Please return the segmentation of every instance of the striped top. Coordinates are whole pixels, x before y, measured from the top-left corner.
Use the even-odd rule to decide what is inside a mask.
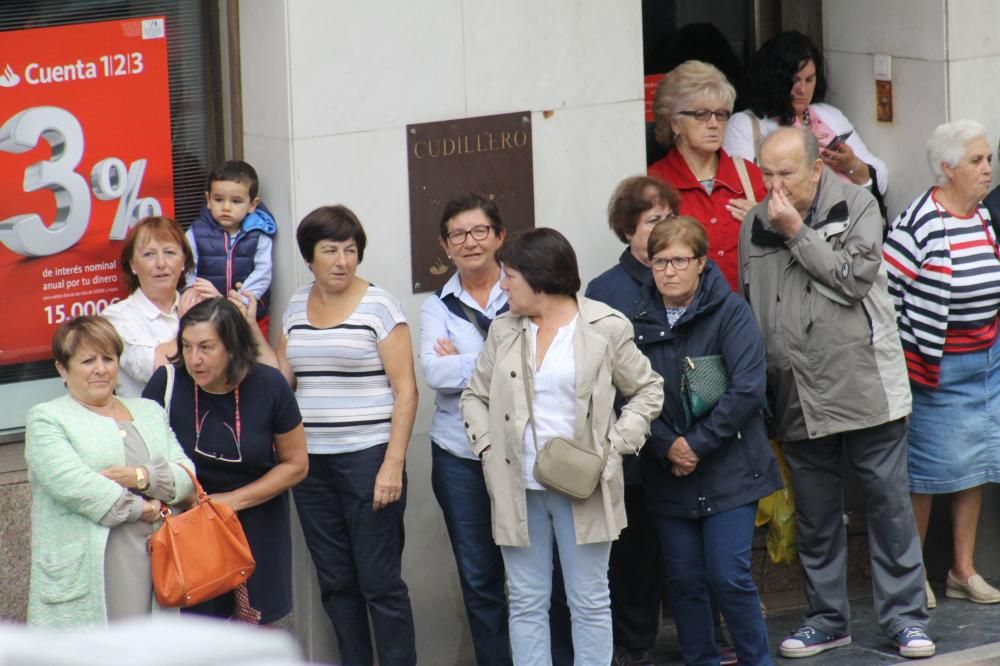
[[[376,345],[386,338],[396,325],[407,323],[401,305],[392,295],[371,284],[356,309],[344,322],[329,328],[317,328],[308,323],[307,302],[312,283],[297,290],[290,299],[283,318],[283,331],[287,339],[286,356],[296,378],[296,394],[303,420],[309,454],[327,454],[355,452],[388,442],[391,429],[391,416],[394,404],[393,394]]]
[[[894,221],[884,246],[884,253],[889,275],[889,289],[898,314],[900,334],[911,381],[934,388],[938,383],[940,359],[943,354],[972,352],[990,347],[998,334],[997,317],[1000,310],[1000,253],[987,209],[980,203],[975,214],[969,217],[956,216],[935,200],[933,188],[921,196]]]

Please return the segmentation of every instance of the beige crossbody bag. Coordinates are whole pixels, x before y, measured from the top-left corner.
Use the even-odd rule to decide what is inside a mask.
[[[521,342],[522,373],[527,398],[529,417],[536,454],[533,470],[533,476],[541,485],[548,489],[577,500],[586,499],[592,495],[597,486],[606,463],[608,453],[606,446],[603,455],[599,455],[575,439],[557,436],[547,440],[540,448],[533,415],[533,394],[528,365],[527,334],[524,333]]]

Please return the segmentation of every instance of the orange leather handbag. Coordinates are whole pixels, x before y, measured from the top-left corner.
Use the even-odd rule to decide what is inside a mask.
[[[196,491],[196,506],[174,517],[166,507],[163,511],[163,524],[150,538],[148,543],[155,594],[159,605],[166,607],[188,607],[216,597],[245,583],[255,569],[255,562],[243,530],[235,511],[226,504],[213,502],[191,471],[181,466],[193,481]]]

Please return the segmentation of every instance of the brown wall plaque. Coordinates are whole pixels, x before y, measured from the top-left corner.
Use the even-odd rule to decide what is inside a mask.
[[[465,192],[474,192],[496,202],[508,233],[534,225],[531,115],[527,112],[411,125],[407,126],[412,278],[413,293],[433,291],[442,286],[455,269],[438,242],[440,215],[445,204],[455,195]]]

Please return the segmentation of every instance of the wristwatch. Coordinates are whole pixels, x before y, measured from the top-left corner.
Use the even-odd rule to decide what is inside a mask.
[[[140,491],[144,491],[148,489],[150,484],[145,472],[144,468],[140,466],[136,466],[136,488]]]

